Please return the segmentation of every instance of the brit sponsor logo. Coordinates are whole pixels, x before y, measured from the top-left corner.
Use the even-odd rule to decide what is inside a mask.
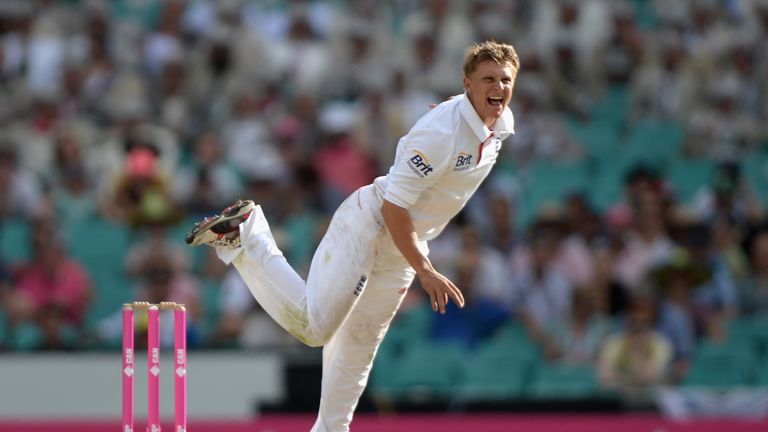
[[[434,170],[433,168],[424,154],[418,151],[414,150],[414,155],[408,161],[408,166],[420,177],[425,177]]]
[[[472,161],[472,155],[468,153],[462,152],[458,154],[454,168],[454,171],[461,171],[470,168]]]

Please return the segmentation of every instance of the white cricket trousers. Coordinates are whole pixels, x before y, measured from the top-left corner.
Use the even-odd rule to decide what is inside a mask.
[[[323,373],[319,414],[311,432],[348,432],[355,408],[367,382],[376,352],[415,274],[413,270],[399,252],[379,219],[381,200],[370,185],[359,189],[347,198],[336,211],[328,229],[313,257],[306,283],[290,266],[276,245],[260,207],[256,208],[248,219],[240,225],[241,245],[238,249],[216,247],[218,258],[234,265],[261,306],[277,323],[308,346],[323,346]],[[426,241],[418,245],[427,254]]]

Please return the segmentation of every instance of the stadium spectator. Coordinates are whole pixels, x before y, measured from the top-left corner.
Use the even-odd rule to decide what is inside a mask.
[[[36,214],[42,198],[42,189],[38,177],[32,172],[19,164],[15,143],[3,140],[0,144],[0,217],[18,217],[31,218]]]
[[[179,168],[173,181],[172,189],[174,201],[179,203],[189,214],[209,214],[237,196],[241,189],[240,179],[234,169],[222,159],[222,149],[218,137],[215,132],[210,131],[202,134],[197,138],[194,147],[194,158],[191,164]]]
[[[650,268],[667,258],[675,245],[667,233],[667,225],[666,204],[659,189],[645,189],[638,195],[632,226],[624,240],[624,247],[617,257],[615,268],[619,281],[631,290],[637,289]]]
[[[62,129],[57,131],[54,137],[54,160],[52,170],[47,173],[47,182],[49,186],[49,198],[51,210],[57,215],[59,222],[65,225],[98,217],[98,203],[94,186],[93,174],[87,165],[84,155],[84,147],[81,143],[81,136],[83,132],[73,129]]]
[[[673,349],[666,337],[654,330],[655,312],[652,303],[646,299],[635,299],[629,307],[627,319],[622,329],[607,340],[601,348],[597,368],[599,380],[603,387],[618,390],[627,394],[635,400],[645,399],[646,404],[651,394],[648,392],[665,383],[673,355]]]
[[[571,307],[572,286],[555,265],[556,254],[560,244],[562,234],[559,226],[550,222],[540,222],[532,229],[530,243],[530,264],[525,267],[513,267],[509,281],[512,294],[512,308],[514,316],[524,324],[532,340],[542,343],[546,342],[545,330],[546,326],[562,321],[567,317]]]
[[[741,313],[746,316],[763,315],[768,314],[768,229],[762,228],[753,234],[748,243],[748,249],[751,274],[740,286],[740,297]]]
[[[597,313],[595,293],[587,288],[574,291],[570,310],[567,319],[554,322],[546,328],[547,337],[543,347],[544,354],[548,359],[572,365],[587,366],[593,365],[597,358],[598,350],[611,329],[610,324],[605,318]]]
[[[134,298],[138,301],[150,302],[155,304],[166,301],[185,305],[187,312],[187,339],[190,346],[198,345],[202,343],[201,325],[204,311],[204,306],[201,300],[201,288],[199,280],[188,272],[176,265],[171,259],[172,254],[164,248],[154,248],[142,257],[143,261],[139,266],[138,282],[134,288]],[[161,340],[166,346],[171,346],[173,342],[173,311],[164,311],[161,320]]]
[[[53,220],[40,218],[34,221],[31,234],[32,258],[13,271],[13,286],[6,305],[12,328],[27,322],[34,323],[42,330],[42,338],[37,348],[53,349],[72,348],[77,341],[66,338],[65,334],[80,333],[84,331],[85,320],[89,305],[94,295],[94,289],[88,272],[76,261],[67,254],[64,240],[58,232]]]
[[[678,248],[672,251],[668,259],[651,270],[649,277],[654,285],[661,293],[661,297],[658,312],[658,330],[671,342],[673,351],[672,366],[670,377],[672,383],[678,383],[687,373],[696,344],[702,334],[705,319],[696,306],[694,299],[694,289],[711,279],[712,275],[709,269],[703,263],[695,262],[686,250]]]
[[[594,255],[595,265],[594,277],[587,285],[595,294],[595,308],[597,313],[614,321],[622,318],[626,312],[631,294],[625,285],[620,282],[615,273],[614,267],[617,256],[620,250],[620,245],[616,245],[616,239],[610,238],[596,243],[591,250]]]
[[[452,269],[468,303],[464,308],[450,307],[450,312],[444,316],[433,317],[432,328],[432,337],[436,340],[453,342],[471,349],[491,335],[509,316],[512,293],[507,283],[508,274],[503,255],[480,241],[478,229],[473,225],[465,224],[460,227],[460,243],[459,250],[454,256],[454,262],[446,268]]]

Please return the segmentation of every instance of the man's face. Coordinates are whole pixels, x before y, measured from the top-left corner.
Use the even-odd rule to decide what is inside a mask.
[[[486,61],[479,64],[475,70],[468,76],[464,76],[464,85],[471,103],[482,120],[487,124],[491,123],[500,117],[511,99],[516,72],[509,63],[498,64],[493,61]]]

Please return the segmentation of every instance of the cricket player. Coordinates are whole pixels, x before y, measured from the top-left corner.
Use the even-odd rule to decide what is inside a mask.
[[[197,223],[187,235],[186,242],[192,245],[208,244],[215,247],[219,258],[236,267],[256,299],[275,321],[308,346],[323,346],[323,373],[319,414],[311,432],[348,432],[355,408],[367,382],[376,352],[408,288],[416,276],[428,294],[432,309],[444,313],[449,299],[462,308],[464,304],[462,293],[452,282],[433,267],[428,257],[428,244],[465,205],[495,164],[503,140],[515,131],[513,117],[508,107],[519,67],[519,59],[512,45],[484,41],[467,49],[463,70],[464,93],[438,105],[421,118],[397,146],[395,162],[388,173],[350,195],[338,208],[313,257],[306,282],[292,269],[275,243],[261,208],[249,200],[236,202],[217,215]]]

